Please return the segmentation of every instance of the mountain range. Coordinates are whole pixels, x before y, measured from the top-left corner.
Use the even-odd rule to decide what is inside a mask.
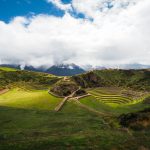
[[[0,66],[7,67],[9,67],[21,70],[25,70],[39,72],[43,72],[59,76],[70,76],[84,73],[88,71],[94,70],[98,70],[111,69],[109,68],[114,69],[114,68],[121,69],[126,69],[124,70],[133,69],[149,69],[150,67],[150,65],[139,64],[133,63],[135,64],[126,64],[115,67],[98,66],[94,66],[90,65],[82,66],[82,67],[72,63],[73,64],[65,64],[53,65],[47,68],[43,66],[39,67],[35,67],[31,65],[27,65],[23,67],[21,65],[9,64],[1,64]]]
[[[83,73],[85,72],[85,70],[78,66],[74,64],[66,64],[54,65],[48,68],[42,67],[44,66],[39,67],[35,67],[30,65],[31,66],[24,66],[23,69],[20,65],[8,64],[4,64],[0,65],[0,66],[5,67],[9,67],[21,70],[25,70],[39,72],[43,72],[59,76],[70,76]]]

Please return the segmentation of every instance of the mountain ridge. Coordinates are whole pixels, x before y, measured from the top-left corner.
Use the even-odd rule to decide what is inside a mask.
[[[22,67],[21,65],[7,64],[4,64],[0,65],[2,67],[8,67],[17,69],[22,70],[33,71],[38,72],[42,72],[51,74],[59,76],[70,76],[83,73],[85,72],[85,70],[81,68],[81,67],[74,64],[64,64],[54,65],[50,67],[47,68],[43,66],[39,67],[35,67],[31,65],[29,66],[25,65],[27,66]]]
[[[31,65],[27,65],[23,66],[18,64],[19,65],[13,64],[1,64],[0,66],[4,67],[8,67],[13,68],[20,70],[25,70],[29,71],[42,72],[51,74],[59,76],[71,76],[84,73],[88,71],[99,70],[115,69],[128,70],[134,69],[137,70],[146,69],[150,69],[150,65],[138,64],[139,63],[125,64],[116,67],[104,66],[93,66],[91,65],[79,66],[73,63],[70,64],[59,64],[53,65],[49,67],[42,66],[36,67],[35,67]]]

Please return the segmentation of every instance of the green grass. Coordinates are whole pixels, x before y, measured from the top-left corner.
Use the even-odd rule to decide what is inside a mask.
[[[97,99],[102,102],[110,104],[110,103],[114,104],[113,103],[120,105],[120,104],[124,104],[132,102],[133,100],[130,98],[115,94],[110,94],[112,95],[108,94],[101,93],[97,91],[90,91],[89,93],[93,95]]]
[[[117,87],[98,87],[100,88],[95,88],[91,90],[94,91],[95,91],[102,94],[113,95],[115,95],[116,93],[116,95],[121,93],[122,89]]]
[[[142,103],[142,98],[136,101],[135,100],[131,103],[125,103],[132,100],[129,97],[120,96],[120,88],[99,88],[90,90],[93,96],[86,97],[80,100],[81,103],[98,111],[105,113],[110,113],[114,116],[108,117],[103,117],[98,114],[77,105],[72,101],[66,103],[60,112],[55,112],[54,109],[62,99],[48,94],[48,91],[44,90],[36,90],[39,89],[45,89],[53,84],[60,79],[60,78],[47,74],[24,71],[13,71],[6,68],[0,73],[0,84],[2,87],[6,87],[10,84],[13,89],[4,94],[0,95],[0,150],[76,150],[92,149],[111,150],[137,150],[142,146],[150,150],[150,130],[137,131],[131,130],[132,136],[126,132],[119,129],[118,121],[116,117],[124,113],[135,112],[141,110],[150,106],[146,104]],[[106,76],[111,79],[112,84],[119,84],[120,80],[119,77],[114,74],[114,78],[110,78],[113,75],[105,73],[101,76],[102,78]],[[104,101],[109,101],[109,105],[101,102],[102,97]],[[126,80],[122,80],[123,84]],[[134,83],[140,82],[138,81]]]
[[[146,96],[147,98],[148,94],[145,94],[144,96],[137,98],[135,98],[127,96],[123,96],[121,93],[121,91],[124,89],[118,88],[96,88],[94,89],[89,89],[88,92],[89,93],[93,96],[98,100],[101,102],[105,103],[109,105],[113,105],[111,106],[116,105],[114,106],[119,105],[123,105],[134,104],[142,102],[145,98]]]
[[[103,87],[114,87],[127,88],[131,88],[135,90],[150,91],[150,77],[149,79],[150,74],[150,70],[146,69],[140,70],[128,70],[110,69],[107,69],[103,70],[96,70],[87,72],[83,74],[77,75],[72,77],[81,87],[86,88]]]
[[[4,67],[0,67],[0,70],[7,71],[16,71],[18,70],[14,68]]]
[[[67,102],[61,111],[57,112],[53,111],[54,107],[59,103],[61,99],[53,97],[43,90],[33,90],[28,91],[17,89],[13,89],[7,93],[0,95],[0,149],[5,150],[36,150],[34,149],[43,150],[59,150],[74,149],[72,150],[81,149],[100,149],[105,150],[116,149],[123,150],[130,149],[128,150],[138,149],[142,145],[149,148],[150,133],[147,131],[139,133],[137,132],[133,132],[134,138],[132,136],[125,132],[118,130],[118,128],[113,128],[113,129],[106,125],[106,119],[94,113],[80,107],[72,102]],[[116,114],[124,112],[129,110],[116,109],[108,105],[104,104],[90,96],[80,100],[81,102],[91,107],[100,111],[106,112],[110,112]]]
[[[36,72],[28,71],[23,71],[19,70],[15,71],[4,71],[0,70],[0,89],[4,89],[10,87],[8,88],[12,88],[20,86],[21,89],[22,85],[24,87],[28,86],[27,87],[28,90],[29,85],[32,89],[43,89],[47,88],[51,86],[59,80],[62,79],[56,76],[45,73]]]
[[[115,115],[119,115],[123,113],[127,113],[139,111],[144,109],[145,108],[149,108],[150,106],[150,105],[147,105],[141,102],[133,104],[124,104],[121,102],[120,104],[113,102],[115,101],[110,101],[109,105],[104,103],[92,96],[88,96],[90,97],[87,97],[80,99],[80,102],[83,104],[87,105],[87,106],[92,108],[101,112],[110,113],[114,114]]]
[[[52,110],[57,106],[62,99],[61,98],[57,98],[47,93],[49,92],[45,90],[34,90],[30,91],[18,89],[14,89],[4,94],[0,95],[0,106],[14,107],[17,108],[34,109]]]
[[[142,142],[137,136],[133,143],[129,143],[133,138],[128,134],[124,132],[120,131],[116,129],[111,129],[106,126],[102,117],[95,115],[95,114],[76,106],[76,105],[71,102],[67,103],[62,111],[57,113],[52,111],[33,110],[27,109],[21,109],[6,107],[0,107],[0,126],[1,124],[0,133],[0,149],[5,150],[29,150],[27,149],[34,150],[36,149],[41,150],[59,150],[74,149],[72,150],[81,149],[98,149],[107,150],[115,148],[120,150],[133,149],[137,149],[140,144],[144,141],[146,146],[149,146],[148,140],[150,140],[149,134],[143,137]],[[140,136],[145,133],[141,133]]]
[[[88,105],[86,106],[91,107],[99,111],[104,112],[109,112],[111,109],[111,107],[101,102],[94,97],[92,96],[88,96],[90,97],[87,97],[80,99],[80,102],[83,104]]]

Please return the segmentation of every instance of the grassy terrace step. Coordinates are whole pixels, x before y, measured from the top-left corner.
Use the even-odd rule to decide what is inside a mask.
[[[103,94],[112,95],[117,93],[107,91],[99,90],[100,89],[96,89],[92,91]]]
[[[127,104],[128,102],[123,101],[111,100],[106,100],[108,101],[104,100],[100,100],[101,102],[106,103],[112,103],[123,104]]]
[[[89,93],[93,95],[96,99],[102,102],[108,104],[106,103],[119,104],[125,104],[129,103],[133,101],[134,100],[128,97],[123,96],[116,94],[108,94],[104,93],[106,94],[98,92],[100,90],[96,90],[94,91],[89,91]]]
[[[98,97],[107,98],[119,98],[124,99],[133,100],[131,98],[119,95],[114,95],[116,94],[110,95],[105,94],[105,95],[100,93],[92,92],[88,92],[91,94]]]
[[[104,96],[99,96],[99,98],[106,99],[119,99],[131,101],[133,100],[125,97],[118,96],[120,97],[106,97],[108,96],[102,97]]]
[[[88,92],[94,95],[98,95],[109,96],[109,97],[114,96],[121,96],[117,94],[105,94],[97,92],[92,91]]]
[[[115,98],[102,98],[98,97],[100,98],[96,98],[102,101],[116,101],[125,102],[127,103],[132,102],[128,99],[124,99],[120,98],[119,99]]]
[[[108,100],[106,99],[111,100],[122,100],[130,102],[132,101],[130,99],[126,99],[121,97],[120,98],[116,98],[110,97],[112,98],[106,97],[98,97],[99,99],[103,99],[106,100],[104,99]]]
[[[89,93],[97,95],[101,95],[114,96],[119,96],[116,94],[109,94],[98,92],[93,91],[89,91]]]
[[[146,105],[142,103],[129,104],[127,103],[121,103],[117,101],[117,104],[116,101],[112,102],[113,101],[109,102],[108,100],[108,103],[105,103],[100,100],[99,100],[92,96],[90,96],[85,98],[80,99],[80,102],[101,112],[109,112],[109,113],[111,112],[117,114],[127,113],[131,112],[135,112],[143,109],[144,108],[149,108],[150,106],[148,105]]]
[[[132,101],[132,99],[130,98],[119,96],[105,96],[99,95],[99,96],[92,94],[93,96],[105,99],[105,98],[112,99],[121,99],[128,100]]]
[[[121,101],[129,103],[132,102],[132,101],[128,99],[118,98],[102,98],[98,97],[97,99],[105,101],[110,100],[111,101],[116,100],[117,101]]]
[[[104,96],[111,97],[122,97],[127,98],[127,97],[116,94],[110,94],[112,95],[108,94],[104,94],[91,91],[88,93],[94,94],[92,95],[102,96],[106,97]]]
[[[115,101],[118,102],[116,101],[124,103],[129,103],[129,101],[122,100],[112,99],[98,99],[98,100],[106,102],[109,101]]]

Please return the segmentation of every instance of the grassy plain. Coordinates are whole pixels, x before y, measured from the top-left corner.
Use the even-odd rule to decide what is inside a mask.
[[[0,67],[0,70],[7,71],[16,71],[18,70],[14,68],[4,67]]]
[[[54,110],[54,109],[59,103],[62,99],[60,98],[53,97],[52,95],[48,94],[48,91],[46,90],[24,90],[17,88],[19,89],[15,88],[17,89],[13,89],[8,92],[4,94],[0,95],[0,106],[12,107],[17,108],[33,109],[48,110]]]

